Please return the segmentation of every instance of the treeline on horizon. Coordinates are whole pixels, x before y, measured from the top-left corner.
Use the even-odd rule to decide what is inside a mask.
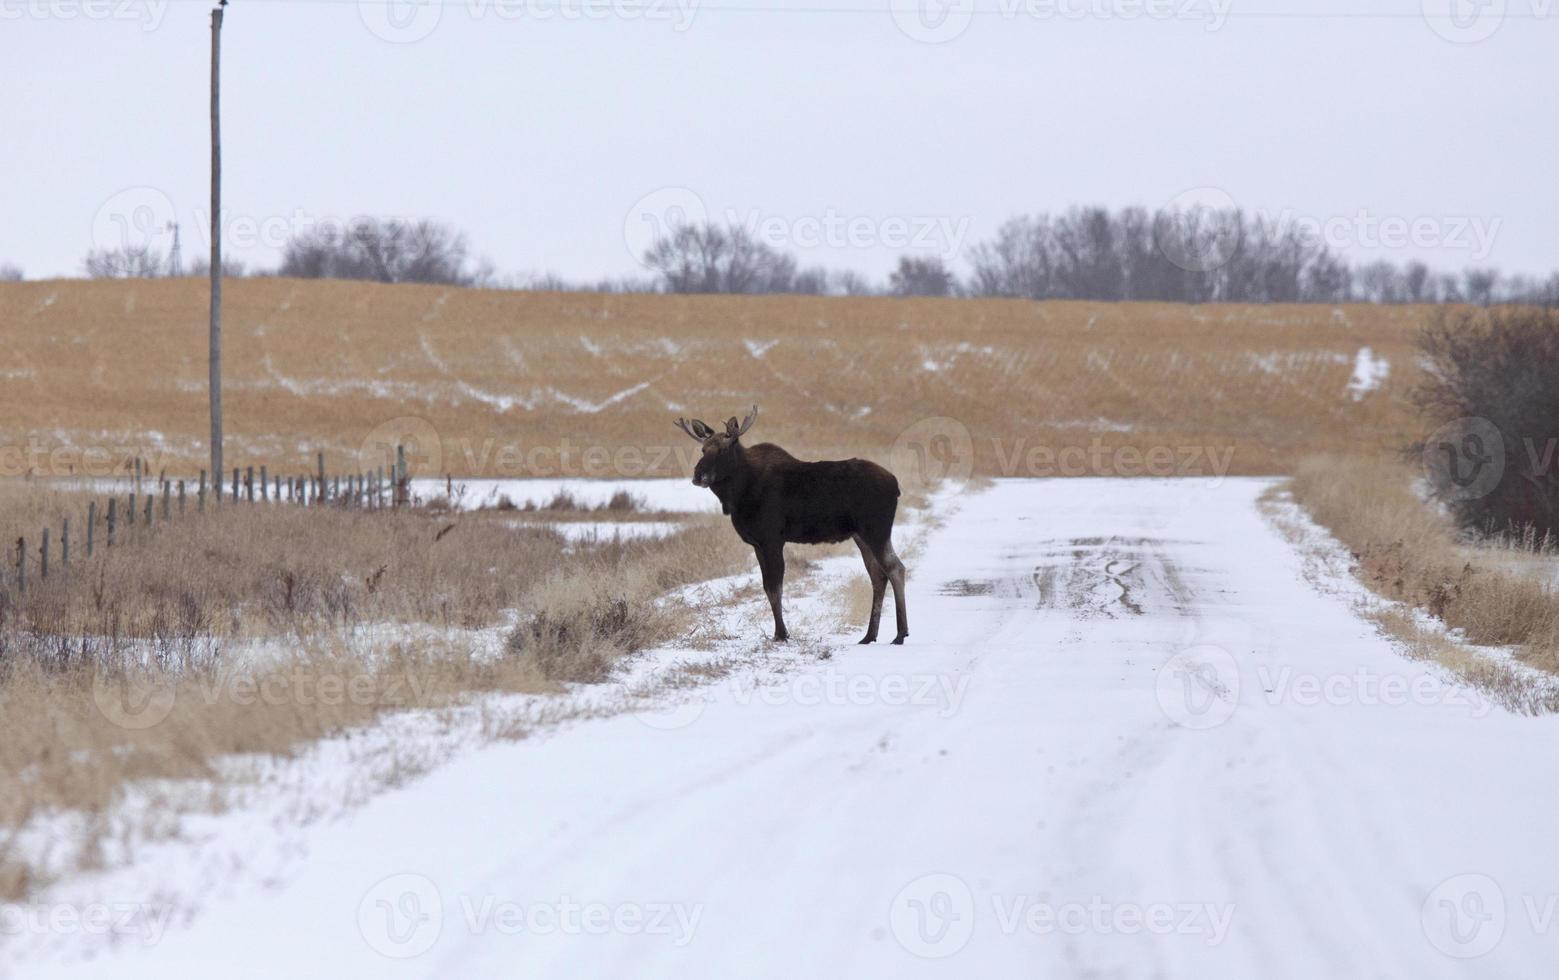
[[[648,276],[577,282],[553,274],[500,276],[491,264],[473,259],[465,234],[443,223],[364,217],[342,227],[320,227],[291,237],[274,269],[255,269],[224,261],[225,274],[434,284],[536,291],[586,291],[611,293],[868,295],[1187,302],[1298,303],[1438,303],[1559,305],[1559,271],[1543,279],[1476,267],[1453,273],[1434,270],[1421,261],[1349,263],[1298,225],[1253,218],[1237,209],[1165,210],[1153,214],[1142,208],[1079,207],[1057,215],[1044,213],[1011,218],[991,238],[968,249],[965,272],[954,271],[940,255],[904,254],[885,281],[874,282],[856,272],[807,266],[738,225],[707,222],[677,225],[642,255]],[[173,268],[169,256],[148,245],[89,251],[82,266],[92,279],[207,274],[209,266],[197,260],[188,270]],[[17,267],[0,265],[0,280],[23,278]]]

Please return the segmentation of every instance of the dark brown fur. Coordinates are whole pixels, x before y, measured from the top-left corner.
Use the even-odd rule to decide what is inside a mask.
[[[739,439],[756,418],[756,408],[742,425],[732,417],[720,433],[698,420],[677,424],[703,444],[703,454],[695,469],[693,483],[712,489],[741,539],[754,548],[775,621],[774,640],[783,642],[788,636],[781,609],[785,543],[816,544],[855,540],[873,586],[872,611],[863,644],[876,641],[886,586],[891,581],[894,587],[897,633],[893,643],[901,645],[908,634],[904,589],[904,566],[892,549],[891,534],[900,492],[896,478],[887,469],[864,459],[810,462],[797,459],[778,446],[766,443],[744,448]]]

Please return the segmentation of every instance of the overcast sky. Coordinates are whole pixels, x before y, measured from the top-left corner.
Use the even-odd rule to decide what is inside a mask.
[[[943,254],[962,272],[969,247],[1011,215],[1087,203],[1159,207],[1176,200],[1230,201],[1256,213],[1310,220],[1353,260],[1420,258],[1445,271],[1486,264],[1530,274],[1559,268],[1559,181],[1555,174],[1559,0],[1459,0],[1462,18],[1425,18],[1421,8],[1454,0],[1262,0],[981,0],[927,1],[791,0],[596,0],[596,17],[519,0],[456,0],[438,8],[340,0],[233,0],[224,29],[225,202],[229,256],[269,265],[291,231],[361,214],[433,217],[460,227],[502,273],[554,271],[572,278],[630,275],[655,224],[685,213],[735,221],[809,262],[882,276],[901,250]],[[166,221],[182,223],[186,263],[207,247],[209,2],[181,0],[0,0],[0,161],[0,261],[20,264],[30,277],[78,275],[87,249],[148,237],[166,249]]]

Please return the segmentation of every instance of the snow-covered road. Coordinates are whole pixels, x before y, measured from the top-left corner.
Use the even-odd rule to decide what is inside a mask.
[[[1257,509],[1264,481],[1008,481],[965,499],[910,564],[911,634],[907,646],[837,647],[833,655],[761,681],[739,671],[658,712],[578,722],[542,738],[479,749],[309,835],[306,855],[276,882],[248,884],[147,944],[131,942],[90,962],[31,962],[27,973],[167,979],[186,976],[363,977],[1552,977],[1559,960],[1559,860],[1554,719],[1514,717],[1399,653],[1339,597],[1304,580],[1301,557]]]

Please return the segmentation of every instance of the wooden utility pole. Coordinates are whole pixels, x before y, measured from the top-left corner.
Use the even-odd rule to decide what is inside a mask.
[[[220,475],[223,471],[223,449],[221,397],[221,309],[222,261],[220,116],[220,37],[226,0],[221,0],[221,4],[211,12],[211,65],[210,88],[211,168],[210,311],[209,342],[210,453],[212,473]]]

